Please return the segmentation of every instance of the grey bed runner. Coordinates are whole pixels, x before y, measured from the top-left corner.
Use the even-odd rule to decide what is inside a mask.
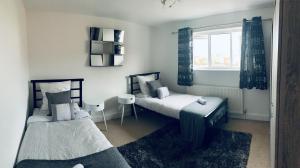
[[[190,142],[195,146],[201,146],[203,142],[205,134],[206,129],[205,118],[215,111],[222,103],[224,99],[216,97],[205,97],[206,101],[208,102],[204,105],[201,104],[196,101],[184,107],[180,112],[180,121],[181,133],[184,139]]]
[[[130,167],[123,157],[119,152],[117,148],[113,147],[108,149],[101,152],[78,158],[69,160],[24,160],[20,162],[16,165],[16,168],[71,168],[77,164],[81,164],[86,168],[130,168]]]

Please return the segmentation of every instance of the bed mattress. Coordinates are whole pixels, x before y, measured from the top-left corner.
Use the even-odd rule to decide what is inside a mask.
[[[227,120],[227,99],[223,99],[218,97],[202,97],[193,95],[183,94],[176,93],[172,92],[171,95],[163,99],[148,97],[137,96],[136,100],[136,104],[152,111],[180,120],[181,133],[183,137],[186,141],[191,143],[193,146],[198,147],[203,145],[205,138],[210,133],[209,128],[213,128],[217,126]],[[207,101],[205,105],[198,103],[198,98],[203,98]]]
[[[163,99],[148,97],[143,96],[141,95],[137,95],[135,104],[136,104],[145,108],[162,114],[176,119],[179,119],[180,113],[181,110],[186,106],[198,100],[202,96],[197,96],[172,92],[171,91],[170,96],[169,96]]]
[[[178,93],[174,92],[171,92],[169,96],[163,99],[148,97],[143,96],[141,95],[137,95],[135,104],[136,104],[142,107],[161,114],[170,117],[177,119],[180,119],[180,112],[186,107],[197,101],[199,98],[203,98],[207,100],[207,104],[203,106],[202,110],[202,112],[204,108],[205,110],[206,115],[203,115],[207,118],[206,122],[210,125],[208,126],[213,126],[219,119],[225,115],[226,110],[227,106],[224,105],[224,107],[220,107],[224,101],[226,99],[222,99],[217,97],[207,97],[185,94]],[[219,108],[218,110],[216,109]]]
[[[27,129],[23,140],[20,149],[18,157],[17,162],[28,159],[39,160],[63,160],[72,159],[84,156],[103,151],[107,149],[112,147],[111,143],[108,141],[104,135],[90,119],[81,119],[77,120],[66,121],[56,122],[38,122],[30,123]]]
[[[42,111],[38,109],[34,109],[33,116],[30,117],[27,122],[27,129],[20,148],[17,160],[16,168],[53,168],[51,167],[61,168],[72,167],[78,163],[91,168],[96,168],[100,167],[105,168],[128,168],[130,167],[126,161],[116,148],[109,142],[101,131],[97,127],[91,119],[87,116],[85,111],[81,110],[77,115],[78,119],[67,121],[62,121],[52,122],[52,117],[47,116],[48,111]]]

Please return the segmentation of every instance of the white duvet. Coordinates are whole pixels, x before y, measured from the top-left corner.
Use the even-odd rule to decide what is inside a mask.
[[[180,113],[181,110],[186,106],[196,101],[200,98],[202,98],[201,96],[197,96],[193,95],[183,94],[172,92],[171,91],[170,96],[169,96],[162,99],[157,98],[147,97],[141,95],[137,95],[135,104],[139,105],[143,107],[170,117],[177,119],[179,119]]]
[[[64,160],[76,158],[84,156],[105,150],[112,147],[111,143],[107,140],[103,133],[98,129],[91,119],[85,118],[86,119],[73,120],[69,121],[51,122],[35,122],[28,124],[28,127],[21,145],[18,157],[17,162],[27,159],[57,160]]]

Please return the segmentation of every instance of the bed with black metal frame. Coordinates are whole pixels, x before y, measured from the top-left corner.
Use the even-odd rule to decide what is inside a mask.
[[[73,79],[55,79],[37,80],[31,80],[32,86],[33,104],[33,108],[39,108],[43,100],[41,96],[41,89],[39,88],[39,84],[42,83],[53,83],[58,82],[71,81],[71,99],[77,102],[80,107],[82,107],[83,103],[82,95],[83,87],[83,83],[84,79],[82,78],[75,78]],[[31,113],[28,115],[30,116],[33,114]],[[77,82],[77,86],[76,84]],[[77,96],[74,96],[75,95]]]
[[[224,97],[224,101],[212,112],[208,115],[204,117],[205,119],[205,125],[207,129],[206,130],[208,131],[205,131],[205,139],[203,144],[209,143],[210,139],[213,137],[215,130],[215,128],[218,128],[222,126],[223,124],[228,122],[228,99]],[[159,80],[160,76],[160,72],[153,72],[149,73],[145,73],[139,74],[129,75],[130,81],[130,93],[134,95],[135,95],[141,92],[137,78],[137,76],[142,76],[155,75],[155,79],[158,80]],[[211,122],[211,118],[212,119],[223,109],[225,109],[225,111],[222,117],[218,117],[217,121],[215,121]],[[136,107],[141,110],[146,111],[158,113],[160,114],[159,112],[148,109],[140,105],[136,104],[135,105]]]
[[[101,131],[97,127],[90,118],[82,119],[68,121],[50,122],[40,122],[30,123],[26,129],[19,151],[17,161],[15,167],[18,168],[38,168],[42,167],[47,168],[55,167],[59,168],[68,167],[72,167],[77,164],[81,164],[85,167],[96,168],[100,167],[107,168],[116,168],[114,167],[126,168],[130,167],[124,158],[119,152],[117,148],[112,146]],[[71,99],[81,107],[83,103],[83,78],[78,78],[74,79],[57,79],[35,80],[31,80],[32,86],[33,108],[39,108],[42,103],[41,90],[38,85],[41,83],[49,83],[71,81]],[[58,155],[52,151],[45,152],[45,149],[48,149],[54,146],[64,146],[64,148],[57,149]],[[43,143],[42,138],[33,138],[40,136],[49,138],[46,143]],[[68,145],[68,137],[71,142],[76,143],[73,145]],[[65,158],[64,159],[52,159],[56,156]],[[32,111],[28,116],[35,117]],[[46,144],[48,145],[43,150],[41,147]],[[65,159],[66,155],[67,156],[72,158]],[[79,144],[80,148],[76,149]],[[78,142],[73,140],[78,139]],[[58,144],[54,143],[52,142],[57,142]]]

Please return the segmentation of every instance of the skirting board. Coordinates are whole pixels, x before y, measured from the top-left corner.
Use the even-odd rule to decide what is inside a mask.
[[[229,112],[229,118],[238,119],[250,120],[263,121],[270,121],[270,120],[269,116],[258,114],[253,114],[245,113],[247,114],[233,113]],[[105,111],[105,116],[107,121],[109,120],[121,118],[121,111],[115,110],[108,110],[110,111]],[[101,114],[99,113],[97,113],[92,115],[92,120],[95,122],[102,122],[103,120],[103,118]],[[131,111],[127,109],[125,112],[124,116],[129,116],[131,115]]]
[[[263,121],[270,121],[270,117],[265,115],[259,114],[253,114],[245,113],[247,114],[235,113],[230,113],[229,111],[229,118],[238,119],[250,120]]]
[[[110,120],[115,119],[121,118],[121,111],[119,110],[120,111],[116,110],[104,110],[105,114],[106,121]],[[102,122],[103,120],[102,114],[100,113],[93,113],[92,118],[93,121],[96,122]],[[125,112],[124,116],[130,116],[131,114],[132,113],[128,110],[125,110]]]

